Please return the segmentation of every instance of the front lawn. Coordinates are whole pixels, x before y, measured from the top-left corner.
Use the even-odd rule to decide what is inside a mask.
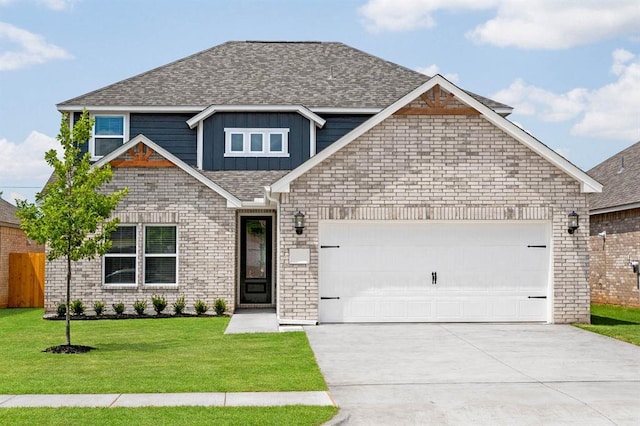
[[[83,321],[71,321],[71,343],[98,348],[86,354],[57,354],[41,352],[47,347],[64,343],[64,321],[42,320],[42,309],[0,309],[0,394],[79,393],[208,392],[269,391],[299,391],[326,390],[326,385],[317,365],[305,334],[301,332],[236,335],[222,335],[229,319],[216,317]]]
[[[630,308],[608,305],[597,305],[593,304],[591,307],[591,325],[578,325],[580,328],[608,336],[640,346],[640,308]]]
[[[48,425],[93,424],[122,425],[126,424],[155,426],[160,425],[204,425],[208,424],[225,425],[319,425],[331,419],[337,412],[337,408],[328,406],[322,407],[294,406],[280,407],[154,407],[132,408],[12,408],[2,409],[1,416],[4,424],[19,425],[35,425],[44,424]]]

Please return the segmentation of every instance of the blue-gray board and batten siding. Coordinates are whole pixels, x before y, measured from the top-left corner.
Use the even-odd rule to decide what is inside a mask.
[[[290,170],[298,166],[310,157],[310,121],[297,113],[268,113],[216,113],[204,121],[203,142],[203,170]],[[197,164],[197,129],[190,129],[186,123],[194,114],[144,113],[130,113],[129,133],[132,138],[141,133],[194,168]],[[289,157],[224,157],[225,143],[224,128],[289,128]],[[370,115],[325,114],[321,116],[327,121],[324,126],[316,130],[316,152],[320,152],[332,143],[368,119]],[[74,121],[79,120],[80,112],[74,113]],[[83,154],[88,148],[87,143],[81,146]]]
[[[310,123],[308,119],[297,113],[276,113],[231,112],[227,113],[217,113],[204,120],[203,139],[203,169],[208,170],[290,170],[296,167],[308,159],[310,155]],[[288,139],[289,157],[225,157],[225,128],[280,128],[289,129]]]

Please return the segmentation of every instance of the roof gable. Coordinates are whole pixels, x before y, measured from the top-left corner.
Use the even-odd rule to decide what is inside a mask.
[[[20,223],[20,219],[16,217],[17,208],[13,205],[5,200],[0,198],[0,225],[6,225],[12,227],[19,227]]]
[[[128,151],[132,158],[132,163],[139,161],[143,161],[140,150],[134,152],[134,148],[139,144],[142,144],[150,148],[156,153],[165,158],[165,159],[220,195],[227,200],[227,207],[241,207],[242,203],[238,198],[203,175],[166,150],[143,135],[138,135],[108,154],[103,157],[94,164],[95,167],[100,167],[117,159]],[[161,161],[163,167],[167,165],[164,161]]]
[[[589,175],[603,184],[603,189],[602,193],[596,194],[589,195],[589,206],[592,213],[603,213],[606,211],[614,211],[640,207],[640,193],[637,189],[637,184],[640,180],[640,141],[616,154],[597,165],[587,172]]]
[[[423,111],[425,113],[450,114],[445,110],[450,109],[454,110],[461,107],[448,108],[448,101],[432,99],[426,100],[424,95],[432,89],[440,95],[440,87],[461,102],[463,110],[456,111],[455,114],[461,113],[468,114],[480,114],[487,120],[580,183],[582,192],[600,192],[603,186],[567,160],[520,128],[477,100],[477,99],[450,82],[440,75],[436,75],[428,81],[412,91],[408,93],[386,108],[295,169],[271,185],[271,192],[288,192],[290,183],[389,117],[397,113],[412,113],[411,102],[417,99],[422,99],[427,105],[425,110],[430,108],[431,112]],[[413,113],[421,113],[421,111],[413,111]]]

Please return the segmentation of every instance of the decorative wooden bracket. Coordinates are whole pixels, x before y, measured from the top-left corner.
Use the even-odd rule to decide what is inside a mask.
[[[134,147],[130,148],[127,152],[132,159],[122,159],[112,160],[110,163],[112,167],[148,167],[146,168],[155,167],[175,167],[175,164],[168,160],[150,160],[150,158],[155,151],[141,142]]]
[[[455,107],[447,108],[447,106],[454,97],[452,93],[448,93],[446,97],[442,98],[440,85],[435,85],[432,90],[434,96],[432,100],[425,92],[420,97],[427,107],[404,107],[399,109],[394,115],[479,115],[480,113],[472,107]]]

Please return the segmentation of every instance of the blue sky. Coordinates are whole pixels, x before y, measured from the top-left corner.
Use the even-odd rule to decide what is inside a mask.
[[[51,173],[42,159],[46,149],[55,148],[60,119],[55,104],[197,52],[229,40],[303,40],[338,41],[393,62],[431,75],[439,72],[463,88],[503,102],[516,108],[509,118],[586,171],[617,152],[640,140],[640,0],[278,0],[268,1],[246,0],[225,1],[205,0],[0,0],[0,190],[3,198],[12,202],[15,197],[32,199]]]

